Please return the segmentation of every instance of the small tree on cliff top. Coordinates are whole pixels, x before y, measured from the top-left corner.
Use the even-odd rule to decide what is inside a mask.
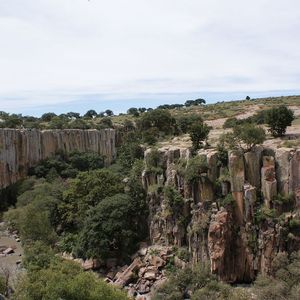
[[[241,149],[244,151],[251,151],[256,145],[261,144],[265,141],[266,137],[264,129],[251,123],[245,123],[247,124],[239,125],[234,127],[233,132],[222,135],[220,139],[221,144],[225,145],[230,149]]]
[[[279,137],[285,135],[286,130],[287,126],[291,126],[293,119],[294,121],[294,115],[293,111],[289,109],[285,106],[278,106],[280,107],[270,109],[266,114],[266,122],[270,128],[269,129],[269,130],[274,137]]]
[[[189,130],[189,134],[192,141],[194,151],[195,150],[197,150],[201,148],[203,142],[207,140],[210,129],[208,125],[202,122],[200,122],[200,123],[192,125],[190,129]]]

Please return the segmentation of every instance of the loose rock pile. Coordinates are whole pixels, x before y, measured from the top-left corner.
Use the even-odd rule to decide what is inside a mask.
[[[140,300],[147,300],[151,298],[151,294],[155,288],[163,283],[166,279],[166,272],[165,267],[171,260],[178,262],[178,258],[174,259],[174,255],[172,247],[160,246],[153,246],[147,247],[145,244],[140,249],[133,257],[132,263],[128,266],[124,266],[118,270],[113,268],[107,275],[106,281],[111,284],[127,289],[129,297],[131,297]]]

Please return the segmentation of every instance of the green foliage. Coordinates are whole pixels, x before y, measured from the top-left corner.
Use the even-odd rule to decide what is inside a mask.
[[[64,191],[62,201],[58,208],[61,220],[60,220],[62,228],[76,228],[80,227],[85,217],[85,215],[89,208],[95,206],[103,200],[104,198],[112,196],[123,191],[124,185],[122,184],[120,176],[106,169],[99,170],[94,170],[87,172],[82,172],[78,174],[76,178],[70,181],[68,189]]]
[[[125,171],[129,171],[133,166],[136,160],[142,159],[144,156],[144,152],[139,142],[135,141],[131,142],[127,142],[123,143],[123,144],[118,151],[118,161],[122,166]]]
[[[141,214],[140,206],[128,195],[122,194],[118,194],[111,197],[106,198],[100,202],[97,206],[93,208],[89,211],[79,236],[77,247],[75,250],[80,257],[97,257],[101,258],[114,257],[126,257],[127,254],[131,254],[135,247],[136,243],[140,240],[141,236],[140,232],[141,224],[139,223]]]
[[[54,113],[48,112],[50,113],[45,113],[41,116],[41,120],[45,122],[48,122],[52,120],[52,118],[56,117],[57,115]]]
[[[235,201],[232,195],[233,194],[228,194],[223,200],[222,198],[221,205],[224,207],[231,207],[235,205]]]
[[[54,257],[55,252],[49,246],[44,243],[40,241],[35,241],[29,245],[25,245],[25,249],[24,250],[25,254],[23,260],[24,267],[30,272],[31,271],[37,271],[46,268],[48,268],[50,264]]]
[[[227,133],[223,134],[220,138],[220,143],[225,146],[226,145],[230,149],[241,149],[247,151],[251,151],[256,145],[261,144],[265,141],[266,137],[264,129],[252,123],[246,123],[242,125],[235,126],[232,133]]]
[[[290,229],[294,229],[299,230],[300,228],[300,219],[296,218],[294,218],[290,220],[289,223],[289,227]]]
[[[226,167],[228,164],[228,151],[226,149],[224,144],[220,142],[217,146],[217,157],[218,161],[217,163],[219,167]]]
[[[237,291],[229,285],[219,282],[215,276],[211,274],[209,266],[204,264],[200,264],[190,268],[186,268],[182,270],[176,270],[176,272],[172,273],[168,280],[159,287],[152,300],[181,300],[187,298],[187,292],[192,294],[191,300],[207,300],[211,299],[220,300],[229,300],[233,299],[238,300],[250,300],[251,298],[249,294],[245,291]],[[244,298],[238,298],[240,294]]]
[[[295,117],[293,111],[291,110],[286,106],[279,106],[279,107],[268,110],[266,114],[266,122],[269,126],[269,130],[274,137],[281,136],[285,135],[286,129],[287,127],[291,125]]]
[[[25,273],[17,285],[14,297],[15,300],[38,300],[42,299],[47,300],[61,299],[72,300],[123,300],[128,299],[124,293],[105,283],[101,279],[97,279],[95,275],[89,272],[85,272],[76,264],[72,262],[60,261],[59,259],[55,259],[48,267],[36,271]]]
[[[196,106],[204,104],[206,104],[206,101],[204,99],[200,98],[199,99],[193,100],[188,100],[185,102],[185,106],[188,107],[192,106]]]
[[[181,247],[177,250],[176,254],[178,257],[180,259],[186,262],[188,262],[190,260],[190,256],[191,256],[187,248],[183,247]]]
[[[44,181],[37,181],[33,188],[25,192],[18,197],[17,205],[17,209],[11,209],[4,214],[4,217],[9,226],[19,231],[24,243],[30,243],[36,241],[40,241],[46,244],[53,244],[56,242],[57,238],[54,228],[57,223],[58,216],[57,207],[62,195],[62,184],[59,182],[48,183]]]
[[[264,300],[299,299],[299,294],[296,293],[299,292],[300,268],[300,251],[292,253],[289,257],[284,253],[279,253],[277,258],[275,258],[273,266],[275,266],[274,273],[272,277],[264,275],[259,275],[255,282],[254,287],[255,293],[258,297],[258,300]]]
[[[240,120],[235,117],[233,117],[226,119],[226,120],[223,125],[224,130],[225,129],[230,128],[232,128],[240,124]]]
[[[74,152],[69,155],[68,162],[70,163],[71,167],[80,171],[85,171],[99,169],[104,167],[104,157],[101,155],[94,152],[82,152],[84,153],[78,152]]]
[[[201,123],[197,123],[192,125],[188,132],[192,141],[194,151],[200,149],[203,143],[203,142],[207,140],[210,129],[208,125],[203,122]]]
[[[0,294],[4,295],[5,294],[7,290],[6,281],[5,277],[1,274],[0,275]]]
[[[199,181],[202,176],[202,174],[207,172],[208,170],[208,166],[206,157],[203,155],[199,156],[197,156],[193,158],[192,158],[188,161],[187,166],[185,170],[184,177],[187,182],[192,183]]]
[[[173,218],[177,220],[177,222],[181,223],[182,225],[187,226],[188,220],[184,217],[183,212],[184,200],[182,196],[177,190],[170,186],[166,186],[163,190],[164,198],[166,200],[169,207],[171,211]]]
[[[265,132],[263,128],[259,127],[249,123],[244,125],[234,127],[233,133],[236,138],[241,142],[243,142],[246,146],[246,150],[248,151],[258,144],[262,144],[265,140],[266,136],[265,137]]]
[[[83,130],[92,128],[91,127],[89,124],[82,119],[75,119],[68,123],[68,125],[64,125],[65,127],[67,126],[67,128],[75,129],[79,129]]]
[[[156,110],[149,111],[143,114],[140,119],[138,123],[138,126],[140,130],[148,130],[152,128],[154,128],[158,130],[156,131],[166,134],[170,134],[174,132],[175,124],[175,120],[172,116],[169,111],[160,109],[154,109]]]
[[[176,123],[177,121],[178,128],[180,132],[185,134],[186,133],[190,130],[193,125],[199,123],[203,123],[203,120],[201,116],[196,114],[191,114],[187,115],[181,115],[177,118]]]
[[[92,110],[88,110],[85,114],[84,117],[87,118],[95,118],[97,116],[97,112],[95,110],[91,109]]]
[[[257,211],[255,215],[255,219],[258,224],[266,220],[267,219],[274,219],[276,214],[274,209],[271,209],[265,206],[263,206],[258,210]]]
[[[64,178],[75,178],[79,171],[87,171],[92,170],[99,169],[104,167],[104,157],[98,153],[92,152],[77,152],[75,151],[66,156],[63,154],[58,154],[53,157],[40,162],[40,164],[34,168],[30,169],[29,174],[32,175],[36,175],[37,177],[41,177],[53,179],[60,176]]]

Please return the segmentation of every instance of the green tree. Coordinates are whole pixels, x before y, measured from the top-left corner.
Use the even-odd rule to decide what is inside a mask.
[[[89,124],[82,119],[79,119],[77,118],[73,120],[69,123],[68,123],[67,127],[73,129],[82,129],[82,130],[86,129],[90,129],[92,127]]]
[[[194,151],[200,149],[203,143],[203,142],[207,140],[210,129],[208,125],[203,122],[202,122],[200,123],[199,123],[192,125],[188,132],[192,141]]]
[[[75,251],[80,257],[103,258],[112,257],[123,258],[132,253],[140,237],[140,231],[139,216],[141,212],[137,206],[135,201],[129,195],[123,194],[117,194],[115,195],[104,199],[95,207],[90,210],[85,220],[83,228],[80,233],[78,241],[78,245]]]
[[[196,114],[192,114],[188,115],[185,115],[178,117],[176,121],[179,129],[181,133],[187,133],[191,128],[194,124],[201,123],[203,122],[203,120],[201,116]]]
[[[101,279],[97,279],[93,273],[83,271],[78,264],[73,262],[63,261],[57,258],[50,263],[49,267],[38,270],[30,271],[23,275],[17,285],[14,297],[15,300],[54,300],[58,299],[73,300],[127,300],[125,293],[107,284]]]
[[[141,116],[141,118],[138,123],[138,127],[142,130],[148,130],[152,128],[156,128],[158,131],[166,134],[170,134],[173,133],[175,126],[176,122],[174,118],[172,116],[169,111],[161,109],[154,109],[156,110],[149,111],[145,113]]]
[[[109,117],[114,115],[113,111],[109,109],[108,108],[105,112],[105,114]]]
[[[54,116],[50,121],[48,125],[50,127],[48,128],[55,129],[62,129],[68,127],[67,125],[68,123],[68,119],[66,117],[60,116]]]
[[[245,123],[247,124],[236,126],[234,127],[233,132],[234,136],[238,139],[239,144],[244,143],[246,146],[246,151],[250,151],[254,147],[259,144],[262,144],[265,140],[266,138],[265,131],[263,128],[251,123]]]
[[[250,151],[257,145],[261,144],[265,141],[266,137],[265,131],[263,128],[256,125],[252,123],[246,123],[242,125],[238,125],[233,128],[233,132],[223,134],[220,138],[220,144],[230,149],[239,149],[245,151]]]
[[[87,172],[80,172],[75,179],[71,180],[68,189],[65,190],[63,194],[63,198],[58,208],[61,220],[61,226],[66,229],[72,230],[80,228],[85,217],[85,215],[89,208],[95,206],[105,198],[121,192],[124,190],[124,185],[122,184],[120,176],[106,169],[99,170],[94,170]]]
[[[266,116],[266,122],[269,126],[269,130],[274,137],[279,137],[285,135],[286,129],[287,127],[291,125],[293,120],[294,120],[294,115],[293,111],[286,106],[283,106],[283,105],[276,108],[273,108],[267,111]]]
[[[52,119],[53,118],[57,116],[55,113],[51,112],[47,113],[45,113],[41,116],[41,120],[45,122],[50,122]]]
[[[129,108],[127,111],[127,114],[134,115],[132,116],[138,117],[139,115],[139,110],[136,108],[132,107],[133,108]]]
[[[84,117],[87,118],[95,118],[97,116],[97,112],[96,111],[91,109],[92,110],[88,110],[85,114]]]

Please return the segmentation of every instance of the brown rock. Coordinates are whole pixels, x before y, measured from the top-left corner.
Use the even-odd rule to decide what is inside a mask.
[[[115,139],[115,129],[91,130],[79,130],[75,129],[57,130],[46,130],[42,131],[34,129],[30,130],[0,129],[0,188],[6,187],[27,175],[28,169],[34,166],[40,161],[50,157],[61,151],[65,153],[69,153],[75,150],[81,152],[92,151],[104,155],[107,163],[109,165],[116,156]]]
[[[14,252],[13,248],[10,247],[8,248],[7,249],[3,251],[3,254],[7,255],[10,254],[14,253]]]
[[[158,268],[159,268],[163,267],[166,263],[163,259],[158,256],[153,256],[149,261],[152,265]]]
[[[291,157],[292,157],[293,149],[287,148],[279,148],[281,149],[276,149],[275,155],[276,161],[276,176],[278,183],[278,192],[283,195],[288,195],[289,191],[289,169]]]
[[[232,192],[242,192],[245,181],[245,176],[244,159],[242,153],[238,151],[233,151],[229,153],[229,166],[228,164],[230,176],[231,188]]]
[[[260,175],[261,177],[261,165],[262,147],[255,147],[253,150],[248,152],[244,154],[245,160],[245,176],[247,181],[253,186],[257,188],[260,188],[261,182]]]

